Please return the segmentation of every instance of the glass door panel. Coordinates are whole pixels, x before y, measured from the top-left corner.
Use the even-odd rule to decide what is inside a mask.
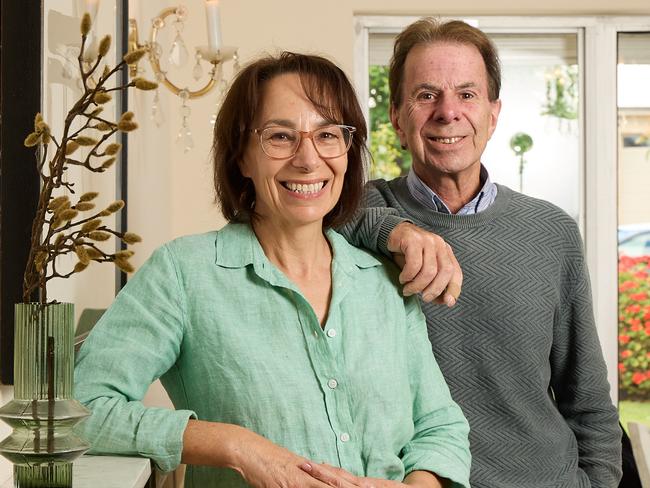
[[[562,208],[578,222],[581,214],[582,190],[580,151],[580,70],[578,64],[578,34],[492,35],[499,51],[502,63],[502,109],[496,130],[483,156],[483,162],[489,171],[492,179],[523,193],[552,202]]]
[[[618,335],[619,407],[622,423],[626,428],[629,421],[639,422],[650,425],[650,89],[650,33],[620,33],[618,37],[617,98],[618,116],[618,277],[619,300]]]

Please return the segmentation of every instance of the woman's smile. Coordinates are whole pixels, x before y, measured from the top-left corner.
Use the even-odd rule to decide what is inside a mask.
[[[303,199],[311,199],[320,197],[323,193],[323,192],[329,180],[324,180],[298,181],[299,180],[282,181],[281,184],[293,197]]]

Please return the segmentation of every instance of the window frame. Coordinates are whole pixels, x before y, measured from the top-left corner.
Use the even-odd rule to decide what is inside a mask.
[[[580,226],[585,243],[586,256],[591,278],[596,324],[607,367],[612,399],[616,403],[618,399],[618,346],[617,335],[618,307],[617,223],[618,201],[618,172],[617,65],[618,33],[650,32],[650,16],[463,16],[443,16],[441,20],[461,19],[489,33],[512,34],[576,33],[578,37],[578,62],[580,69],[580,93],[587,95],[580,97],[579,133],[580,137]],[[420,16],[369,16],[361,15],[354,18],[354,66],[353,79],[367,120],[369,120],[369,75],[368,71],[369,49],[369,35],[374,34],[397,34]]]

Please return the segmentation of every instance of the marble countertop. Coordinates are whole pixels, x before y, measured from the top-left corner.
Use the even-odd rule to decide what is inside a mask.
[[[74,488],[144,488],[152,473],[151,461],[146,458],[110,456],[94,456],[84,455],[74,462],[73,469]],[[13,479],[7,479],[1,484],[0,488],[13,488]]]

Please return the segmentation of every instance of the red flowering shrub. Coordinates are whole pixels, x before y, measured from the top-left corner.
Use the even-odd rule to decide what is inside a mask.
[[[619,374],[619,388],[621,398],[650,399],[650,256],[643,256],[634,258],[622,255],[619,259],[619,321],[618,326],[619,360],[618,368]]]

